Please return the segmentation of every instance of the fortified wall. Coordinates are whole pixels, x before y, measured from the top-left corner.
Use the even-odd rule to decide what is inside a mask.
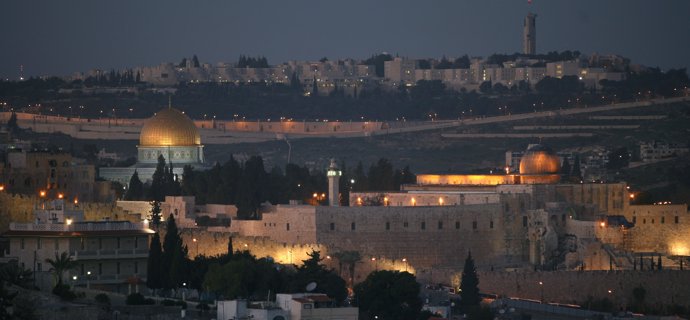
[[[632,222],[636,225],[629,230],[630,235],[625,240],[629,242],[624,245],[632,251],[639,252],[654,252],[678,256],[690,256],[690,212],[688,212],[687,205],[683,204],[681,205],[630,205],[624,216],[628,221]]]
[[[548,302],[580,304],[586,301],[590,296],[595,299],[607,298],[612,301],[615,307],[631,306],[634,302],[633,289],[640,286],[646,290],[645,303],[652,305],[667,305],[675,303],[685,305],[690,301],[690,290],[687,290],[687,285],[690,281],[690,272],[677,270],[645,271],[629,271],[585,271],[581,272],[565,271],[543,272],[478,272],[480,291],[488,293],[492,293],[509,297],[518,297],[526,299],[541,300],[541,298]],[[455,278],[460,278],[456,273]]]

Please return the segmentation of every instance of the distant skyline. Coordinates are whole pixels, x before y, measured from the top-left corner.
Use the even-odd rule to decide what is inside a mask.
[[[64,75],[96,68],[105,70],[157,65],[163,62],[176,62],[196,54],[202,63],[235,62],[240,55],[266,56],[271,65],[291,60],[341,59],[346,58],[364,59],[380,51],[415,58],[455,57],[466,54],[485,57],[494,53],[522,52],[522,22],[528,11],[537,14],[537,52],[576,50],[586,53],[617,54],[630,58],[632,62],[665,69],[690,67],[690,1],[678,0],[661,1],[627,0],[596,1],[534,0],[488,1],[440,0],[424,1],[402,0],[395,1],[233,0],[182,1],[94,0],[53,1],[49,0],[5,0],[0,7],[0,78],[18,79],[20,65],[24,65],[24,76]]]

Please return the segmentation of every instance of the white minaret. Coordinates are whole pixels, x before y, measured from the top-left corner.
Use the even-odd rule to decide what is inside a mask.
[[[342,173],[338,168],[337,164],[335,159],[331,159],[327,172],[328,181],[329,185],[328,189],[329,191],[329,206],[339,206],[339,180]]]
[[[524,18],[523,35],[523,53],[526,54],[532,54],[530,55],[536,54],[536,25],[535,21],[537,16],[531,12]]]

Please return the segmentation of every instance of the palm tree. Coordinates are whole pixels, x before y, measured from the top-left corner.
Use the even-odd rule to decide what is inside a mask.
[[[73,260],[67,252],[63,252],[58,256],[57,252],[55,255],[55,260],[48,258],[45,261],[52,266],[51,267],[50,271],[53,272],[57,282],[56,287],[62,286],[63,282],[63,275],[66,271],[77,268],[77,262]]]

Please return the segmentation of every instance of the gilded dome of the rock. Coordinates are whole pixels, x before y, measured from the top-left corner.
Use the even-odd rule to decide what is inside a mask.
[[[161,110],[157,113],[145,123],[141,131],[140,138],[140,146],[195,146],[201,144],[199,131],[191,119],[178,110],[170,108]]]
[[[542,145],[534,145],[528,149],[522,157],[520,162],[519,169],[521,175],[535,175],[558,174],[560,171],[560,158],[549,148]]]

